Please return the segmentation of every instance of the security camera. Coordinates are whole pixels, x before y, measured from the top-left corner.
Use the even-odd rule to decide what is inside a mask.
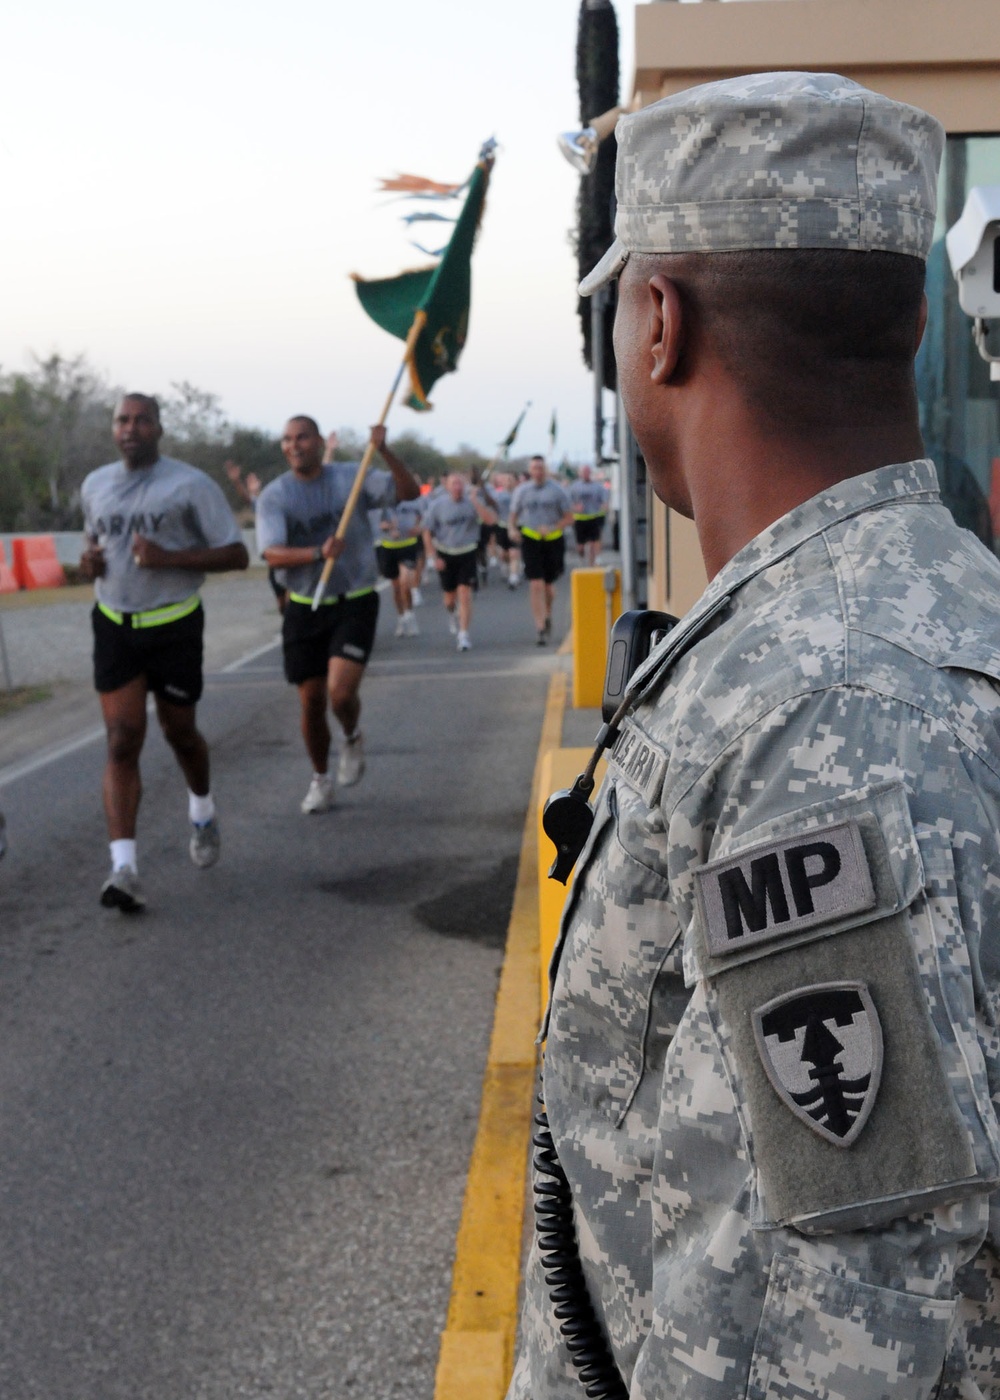
[[[979,353],[991,366],[991,379],[1000,380],[1000,357],[990,353],[986,344],[990,331],[987,320],[1000,319],[1000,185],[973,187],[970,191],[961,217],[946,234],[946,246],[953,274],[958,284],[960,306],[965,313],[974,318],[973,335]]]

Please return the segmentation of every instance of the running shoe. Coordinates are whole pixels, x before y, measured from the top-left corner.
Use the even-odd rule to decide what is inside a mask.
[[[362,735],[360,731],[345,739],[340,753],[337,777],[338,784],[345,787],[352,786],[359,782],[365,769],[365,758]]]
[[[106,908],[117,908],[123,913],[134,913],[146,908],[146,899],[134,868],[130,866],[123,866],[112,871],[102,887],[100,895],[100,904]]]
[[[471,641],[467,631],[459,631],[457,638],[457,650],[460,652],[471,650]]]
[[[542,647],[547,645],[547,637],[545,629],[543,628],[538,630],[536,641],[536,646]]]
[[[546,637],[547,637],[551,634],[552,624],[551,614],[545,618],[544,629]]]
[[[418,607],[422,606],[424,601],[421,589],[414,585],[411,590],[411,598],[413,607]]]
[[[454,612],[449,612],[449,631],[452,636],[457,636],[459,630],[457,621]]]
[[[411,637],[415,637],[419,635],[419,627],[416,618],[411,610],[404,617],[404,635]]]
[[[332,779],[327,775],[320,775],[314,774],[306,797],[302,800],[301,809],[304,814],[325,813],[333,807],[335,799],[335,789]]]
[[[214,865],[219,858],[221,847],[221,835],[217,818],[213,818],[203,823],[192,823],[192,833],[189,845],[190,860],[199,868],[206,869]]]
[[[395,637],[400,638],[407,635],[406,628],[405,614],[398,614],[395,630]]]
[[[508,577],[507,583],[510,590],[515,590],[518,586],[519,580],[518,576],[513,574]]]

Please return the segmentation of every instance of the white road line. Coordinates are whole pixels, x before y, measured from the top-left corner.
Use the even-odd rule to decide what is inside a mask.
[[[232,673],[239,670],[281,644],[281,636],[277,637],[245,654],[222,668],[218,673],[223,675]]]
[[[42,750],[25,759],[0,769],[0,788],[25,778],[95,742],[104,738],[106,729],[102,725],[90,729]],[[219,674],[230,674],[279,645],[279,637],[246,654],[224,668]],[[153,712],[153,702],[151,696],[146,707],[149,714]]]
[[[103,724],[33,755],[29,758],[0,769],[0,788],[28,776],[42,768],[104,737],[105,730]]]

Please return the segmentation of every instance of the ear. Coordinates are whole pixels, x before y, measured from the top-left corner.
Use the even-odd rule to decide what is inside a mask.
[[[649,317],[650,354],[652,358],[651,381],[656,384],[665,384],[673,377],[679,360],[682,342],[683,319],[682,304],[676,284],[663,274],[657,273],[648,282],[648,292],[650,300]]]
[[[915,354],[921,345],[928,317],[928,301],[925,293],[922,297],[918,316],[916,342],[914,349]]]

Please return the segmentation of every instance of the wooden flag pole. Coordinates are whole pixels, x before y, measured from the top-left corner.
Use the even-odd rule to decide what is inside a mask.
[[[418,309],[407,337],[404,355],[386,399],[376,426],[384,426],[402,379],[404,372],[412,357],[417,340],[427,321],[427,314],[423,309]],[[367,445],[335,533],[335,539],[343,539],[357,505],[366,475],[376,451],[371,440]],[[325,562],[312,602],[312,611],[317,611],[320,606],[331,574],[336,561],[329,557]]]

